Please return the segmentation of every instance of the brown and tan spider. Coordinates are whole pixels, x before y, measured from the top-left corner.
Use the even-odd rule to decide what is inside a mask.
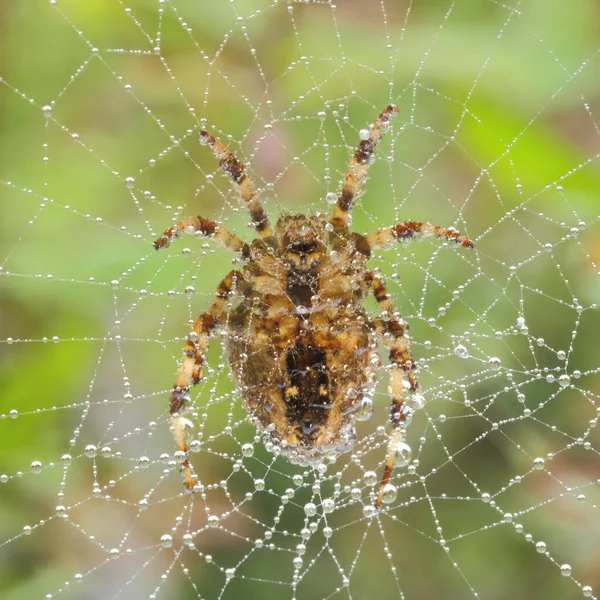
[[[199,141],[211,148],[241,199],[246,204],[258,237],[248,244],[202,216],[189,217],[166,231],[153,245],[158,250],[166,247],[184,231],[216,239],[246,262],[242,271],[232,270],[219,284],[213,305],[195,321],[185,347],[184,356],[170,399],[171,420],[186,487],[193,491],[197,478],[187,456],[192,424],[184,415],[190,406],[189,388],[203,379],[203,365],[210,337],[219,332],[225,337],[228,359],[245,407],[260,431],[294,463],[315,465],[329,455],[350,451],[356,439],[354,419],[369,416],[377,366],[377,343],[380,339],[390,348],[391,431],[383,475],[376,502],[378,506],[392,494],[386,494],[394,465],[406,463],[410,449],[404,441],[408,411],[403,408],[404,375],[412,392],[417,389],[417,376],[402,324],[382,281],[366,268],[372,250],[394,243],[433,236],[472,249],[473,243],[453,229],[444,229],[429,223],[407,221],[363,236],[348,230],[349,213],[357,196],[363,191],[377,144],[399,110],[394,104],[384,109],[355,150],[330,220],[320,215],[281,216],[273,229],[242,163],[216,138],[202,130]],[[370,291],[379,304],[380,316],[372,319],[361,305]],[[236,307],[230,303],[234,296],[242,300]]]

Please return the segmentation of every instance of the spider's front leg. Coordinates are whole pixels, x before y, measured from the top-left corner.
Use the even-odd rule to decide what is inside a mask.
[[[183,233],[199,233],[205,237],[211,237],[220,242],[227,248],[244,258],[248,258],[250,254],[249,246],[239,238],[229,232],[215,223],[200,216],[194,217],[187,217],[173,227],[166,230],[153,244],[155,250],[161,250],[166,248]]]
[[[389,340],[391,369],[390,378],[390,389],[392,397],[390,412],[390,419],[392,427],[392,432],[388,446],[385,466],[375,506],[380,507],[383,500],[385,489],[391,478],[392,471],[398,463],[405,464],[406,455],[409,449],[405,442],[406,414],[403,410],[404,403],[403,396],[404,388],[403,377],[404,373],[408,378],[411,392],[417,391],[418,383],[415,371],[415,364],[410,354],[408,342],[404,334],[405,328],[398,320],[378,318],[373,321],[377,333],[380,338]],[[372,287],[382,315],[388,315],[393,312],[393,304],[382,281],[371,273],[367,273],[366,277],[367,283]]]
[[[210,309],[196,320],[188,337],[184,351],[184,358],[179,370],[171,395],[169,410],[171,417],[171,426],[178,450],[181,454],[181,470],[188,490],[193,490],[196,478],[193,473],[192,468],[187,456],[188,444],[193,426],[190,420],[182,416],[189,408],[190,401],[189,392],[191,386],[199,383],[203,377],[203,371],[202,367],[210,338],[218,326],[224,323],[227,312],[227,303],[236,282],[238,292],[247,289],[249,285],[242,273],[233,270],[222,280],[218,287],[216,297]]]

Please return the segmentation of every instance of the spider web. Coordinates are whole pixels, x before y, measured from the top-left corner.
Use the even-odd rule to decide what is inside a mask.
[[[3,598],[355,598],[595,598],[600,588],[598,538],[600,527],[598,291],[600,151],[597,10],[593,3],[473,0],[399,2],[238,0],[210,2],[140,0],[93,3],[59,0],[33,4],[14,1],[3,7],[0,78],[0,281],[1,285],[0,586]],[[193,390],[195,439],[190,457],[201,486],[193,496],[184,492],[169,427],[168,398],[190,323],[211,304],[218,281],[231,269],[231,255],[206,240],[185,237],[163,253],[155,253],[150,242],[183,216],[202,214],[250,241],[249,219],[209,151],[197,144],[202,127],[220,137],[243,160],[273,221],[286,212],[329,212],[326,195],[337,190],[361,131],[391,101],[402,111],[378,149],[365,196],[353,212],[353,230],[364,233],[411,218],[457,228],[477,244],[471,253],[430,241],[377,252],[370,264],[380,273],[409,327],[413,353],[420,370],[420,394],[409,400],[414,413],[407,435],[413,461],[393,473],[396,498],[374,510],[387,442],[389,366],[383,350],[372,418],[359,424],[355,450],[313,468],[295,466],[266,447],[244,412],[218,340],[209,346],[207,377]]]

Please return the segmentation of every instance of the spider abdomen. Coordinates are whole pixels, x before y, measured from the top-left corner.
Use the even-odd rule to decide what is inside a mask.
[[[368,349],[372,342],[368,329],[352,320],[338,319],[327,332],[319,331],[319,325],[308,318],[297,315],[297,335],[288,342],[287,346],[279,348],[254,336],[237,336],[229,342],[228,351],[237,385],[246,408],[262,432],[292,461],[303,464],[318,463],[329,454],[338,454],[350,450],[355,443],[354,418],[364,396],[372,390],[375,379]]]

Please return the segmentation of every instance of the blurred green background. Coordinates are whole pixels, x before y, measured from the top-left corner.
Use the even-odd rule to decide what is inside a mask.
[[[257,0],[202,2],[28,2],[3,0],[0,17],[0,393],[0,471],[10,478],[0,489],[0,594],[4,599],[58,598],[249,598],[471,598],[580,598],[582,588],[556,566],[569,562],[574,579],[599,590],[598,437],[590,423],[598,405],[598,243],[600,116],[598,5],[590,0],[572,3],[525,0],[512,6],[488,1],[367,2],[342,0],[338,4]],[[374,259],[412,330],[414,356],[425,359],[421,381],[430,405],[416,417],[410,438],[428,483],[402,489],[392,514],[368,525],[357,503],[328,517],[334,533],[325,552],[321,530],[308,539],[301,581],[294,587],[292,566],[311,486],[301,489],[280,517],[281,496],[300,470],[270,456],[260,445],[237,473],[241,443],[253,442],[255,430],[246,421],[215,343],[208,362],[216,370],[198,390],[198,426],[205,434],[206,450],[192,458],[203,480],[217,483],[224,479],[237,503],[251,490],[246,508],[227,513],[230,501],[218,488],[191,504],[179,496],[177,473],[163,478],[159,454],[173,451],[165,407],[188,321],[207,308],[217,283],[230,268],[230,254],[187,238],[159,256],[150,243],[182,215],[197,214],[220,221],[249,241],[248,219],[210,155],[196,140],[202,126],[220,136],[246,162],[272,219],[285,211],[326,211],[325,194],[336,190],[360,131],[392,100],[402,111],[380,148],[366,194],[354,213],[353,229],[364,233],[409,218],[456,226],[477,242],[477,252],[466,255],[427,245],[383,252]],[[387,418],[386,373],[382,370],[375,417],[358,432],[365,437]],[[363,465],[373,469],[384,454],[384,440],[373,436],[374,449],[364,445]],[[576,370],[585,374],[564,391],[545,376]],[[88,444],[111,447],[111,457],[88,460],[83,452]],[[196,550],[173,554],[186,531],[196,531]],[[534,473],[528,457],[556,454],[547,469]],[[249,549],[272,526],[274,548]],[[518,513],[530,541],[503,517],[504,512]],[[490,376],[487,359],[501,355],[504,370]],[[468,347],[470,360],[459,360],[452,351],[459,341]],[[218,529],[206,529],[208,514],[224,514]],[[340,481],[342,487],[362,475],[350,466]],[[514,333],[518,317],[526,319],[530,337]],[[69,519],[51,518],[57,505],[68,505]],[[255,493],[253,479],[264,476],[268,491]],[[492,493],[498,504],[481,502],[476,490]],[[227,585],[224,569],[238,561],[235,577]],[[174,535],[173,550],[159,544],[162,534]],[[535,551],[538,539],[547,542],[549,557]],[[139,470],[138,457],[150,456],[151,469]],[[34,459],[45,465],[39,476],[29,472]],[[59,459],[67,451],[74,459],[66,471]],[[108,561],[112,546],[124,550],[117,561]],[[449,555],[439,545],[440,536],[451,541]],[[140,513],[139,500],[149,498],[150,509]]]

